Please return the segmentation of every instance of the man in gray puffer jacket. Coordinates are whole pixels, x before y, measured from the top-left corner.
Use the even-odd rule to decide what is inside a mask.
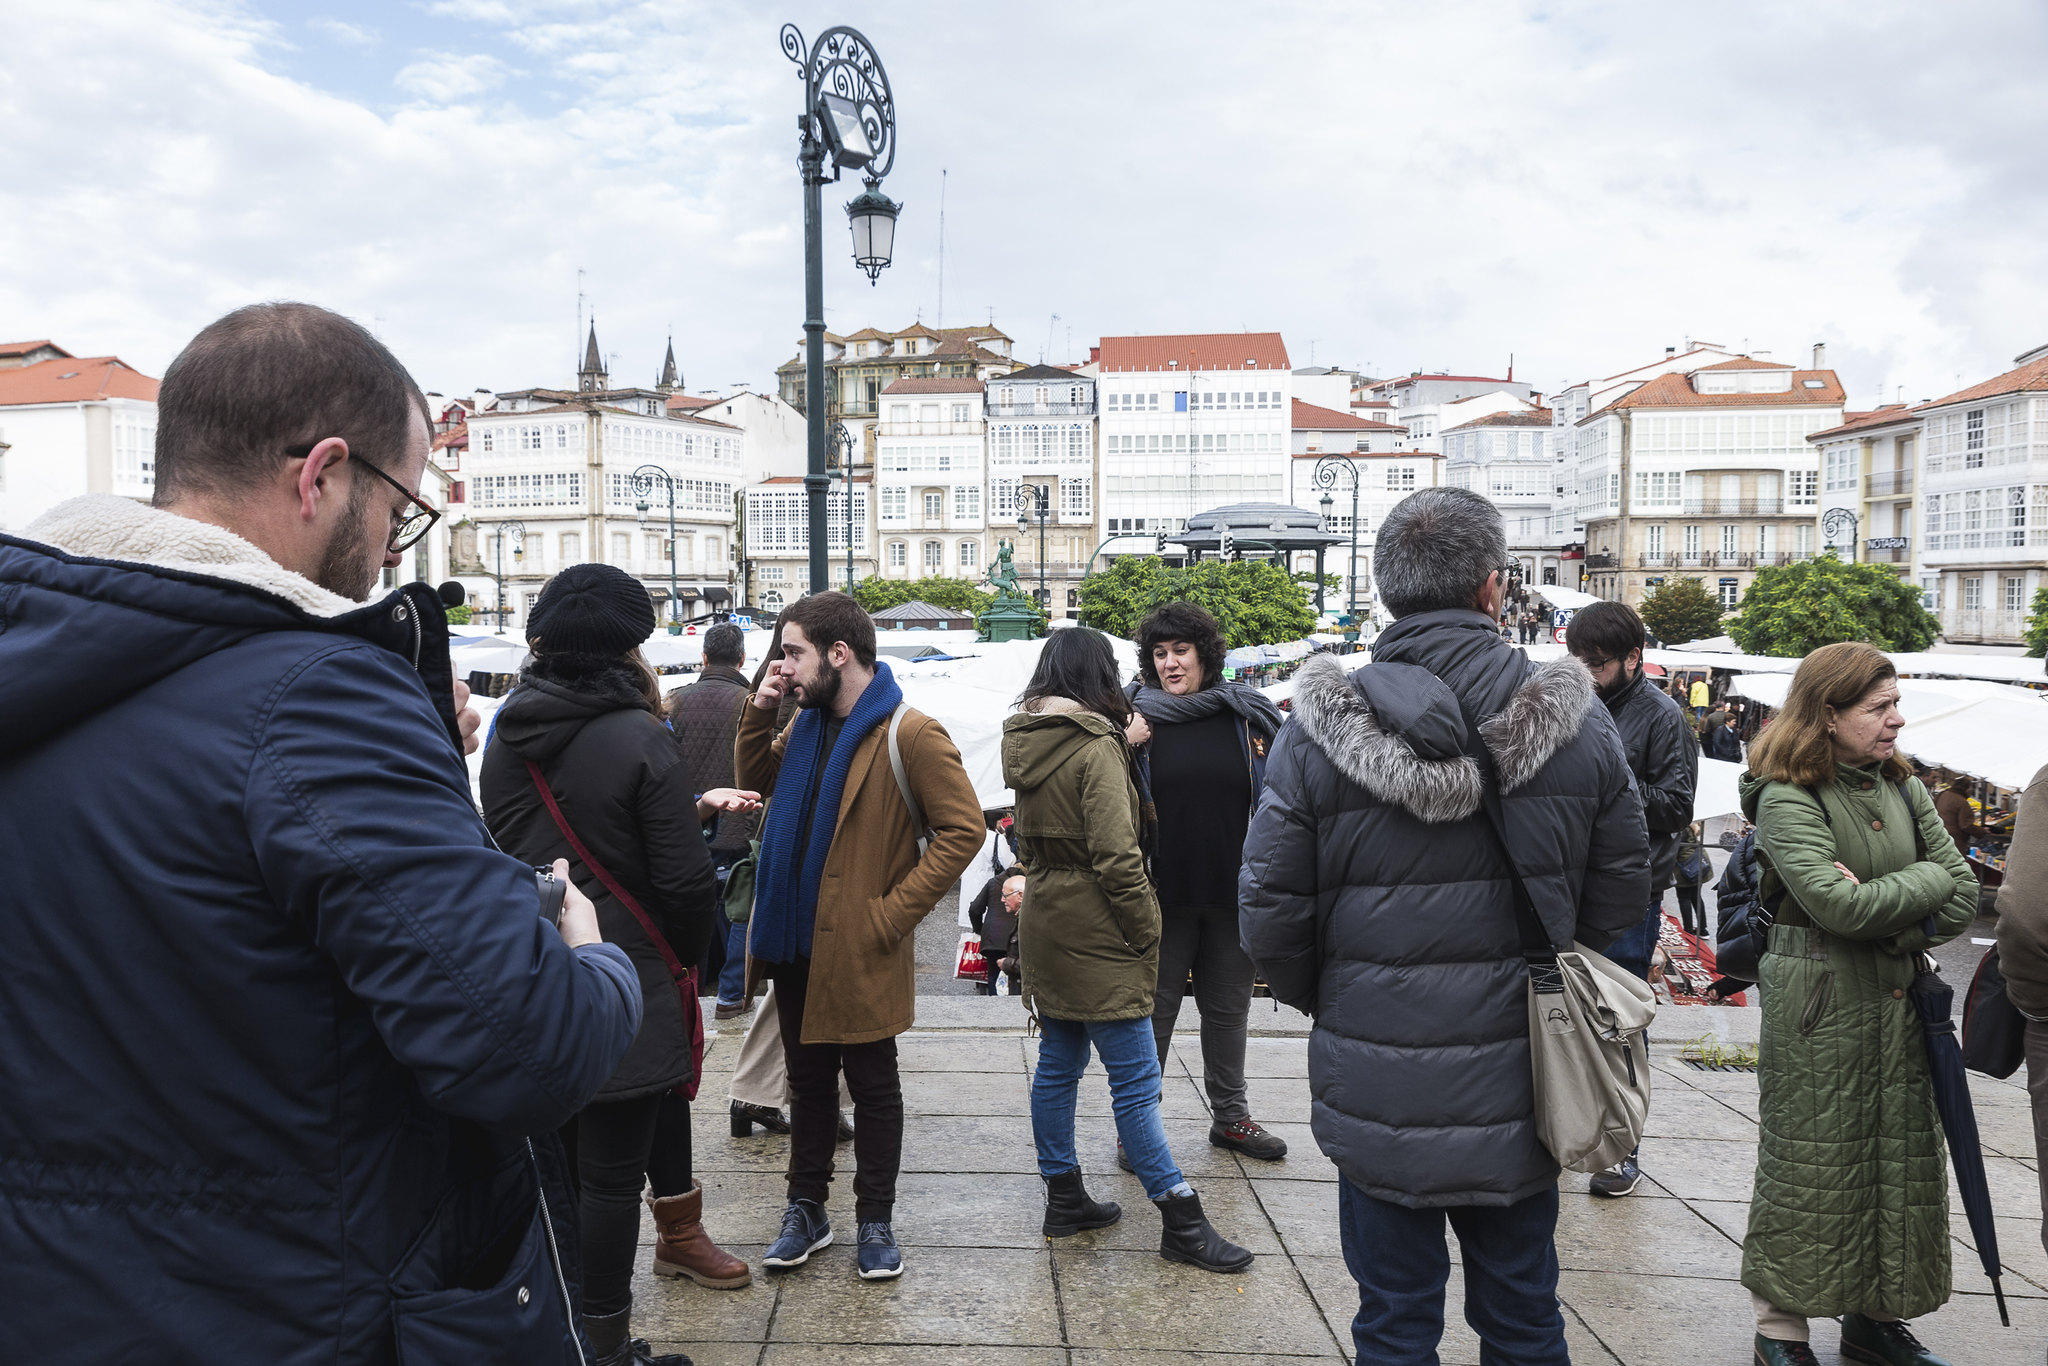
[[[1458,1233],[1466,1272],[1467,1316],[1495,1358],[1535,1366],[1568,1361],[1556,1293],[1557,1164],[1535,1133],[1521,923],[1506,853],[1511,852],[1549,942],[1598,948],[1641,919],[1650,888],[1644,811],[1613,723],[1577,660],[1535,666],[1494,630],[1507,555],[1500,513],[1472,491],[1433,487],[1398,503],[1378,533],[1375,566],[1382,601],[1397,621],[1374,641],[1372,664],[1348,677],[1335,657],[1315,658],[1299,674],[1292,722],[1279,733],[1246,846],[1240,889],[1244,945],[1278,998],[1316,1017],[1309,1052],[1313,1134],[1340,1171],[1341,1242],[1361,1299],[1352,1330],[1360,1361],[1434,1361],[1448,1270],[1444,1220]],[[1506,852],[1481,807],[1483,784],[1500,792]],[[1487,753],[1484,768],[1471,755],[1474,726]]]

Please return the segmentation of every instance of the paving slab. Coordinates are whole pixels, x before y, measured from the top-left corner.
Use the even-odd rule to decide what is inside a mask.
[[[852,1246],[833,1245],[801,1267],[784,1274],[780,1301],[770,1335],[775,1342],[982,1346],[1063,1346],[1049,1256],[1043,1249],[905,1249],[906,1274],[896,1280],[869,1282],[858,1279]]]
[[[1570,1270],[1693,1277],[1700,1281],[1739,1279],[1741,1254],[1739,1245],[1714,1224],[1679,1199],[1634,1205],[1632,1197],[1613,1201],[1589,1196],[1562,1198],[1556,1242],[1560,1266]]]
[[[1062,1348],[1039,1347],[886,1345],[868,1344],[775,1344],[768,1346],[761,1366],[963,1366],[1065,1366],[1070,1355]]]
[[[1109,1349],[1140,1343],[1151,1349],[1251,1355],[1264,1354],[1331,1355],[1337,1346],[1293,1262],[1280,1255],[1261,1257],[1243,1274],[1222,1275],[1168,1262],[1154,1252],[1072,1251],[1056,1245],[1053,1256],[1059,1272],[1061,1305],[1071,1346]]]
[[[1663,1363],[1746,1363],[1753,1355],[1754,1321],[1748,1292],[1734,1280],[1705,1282],[1685,1277],[1569,1271],[1560,1273],[1559,1297],[1606,1349],[1627,1366],[1659,1366]]]
[[[755,1272],[751,1285],[735,1290],[710,1290],[684,1278],[656,1277],[649,1269],[649,1256],[640,1256],[633,1282],[633,1335],[667,1342],[753,1342],[757,1347],[766,1337],[775,1310],[778,1286],[761,1273],[759,1264],[766,1245],[731,1244],[725,1249],[748,1262]],[[695,1356],[695,1345],[684,1350]]]

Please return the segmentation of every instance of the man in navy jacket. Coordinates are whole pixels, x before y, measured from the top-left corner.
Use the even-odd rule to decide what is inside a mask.
[[[0,1361],[576,1362],[574,1250],[556,1148],[545,1138],[608,1078],[638,1029],[639,985],[622,952],[597,940],[592,908],[571,886],[560,929],[541,918],[533,871],[495,849],[472,804],[462,757],[476,730],[450,675],[444,615],[422,584],[366,600],[427,516],[413,498],[429,449],[424,401],[399,363],[357,324],[304,304],[239,309],[201,332],[168,370],[160,391],[154,508],[102,494],[64,503],[20,535],[0,536],[0,860],[10,892],[0,931],[0,1264],[7,1268]]]

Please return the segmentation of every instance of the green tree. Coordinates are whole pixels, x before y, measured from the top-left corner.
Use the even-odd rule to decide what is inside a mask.
[[[473,617],[474,609],[467,603],[444,609],[448,624],[452,626],[470,624]]]
[[[1762,569],[1743,598],[1740,610],[1727,632],[1746,653],[1799,658],[1825,645],[1843,641],[1864,641],[1886,651],[1920,651],[1932,643],[1938,633],[1938,621],[1921,604],[1920,592],[1885,565],[1844,563],[1830,551],[1814,559]]]
[[[1681,577],[1667,580],[1645,597],[1639,612],[1648,630],[1668,647],[1718,635],[1722,610],[1717,600],[1705,590],[1701,578]]]
[[[2028,656],[2041,657],[2048,651],[2048,584],[2044,584],[2036,593],[2033,599],[2024,637]]]
[[[927,602],[936,607],[975,614],[977,620],[994,599],[993,593],[974,581],[955,578],[933,577],[916,580],[896,580],[873,577],[856,581],[852,595],[864,610],[874,614],[911,601]],[[1048,615],[1040,606],[1038,630],[1043,635]]]
[[[1311,582],[1301,582],[1278,565],[1258,560],[1230,562],[1207,560],[1186,568],[1169,568],[1155,557],[1122,557],[1106,571],[1087,577],[1080,586],[1082,621],[1112,634],[1132,638],[1149,610],[1162,602],[1184,600],[1202,605],[1217,618],[1230,648],[1303,639],[1315,627]]]

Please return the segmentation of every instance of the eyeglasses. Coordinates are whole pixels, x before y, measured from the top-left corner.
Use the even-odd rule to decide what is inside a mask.
[[[392,530],[387,541],[387,552],[395,554],[410,549],[420,541],[440,518],[441,514],[367,459],[357,456],[353,462],[366,469],[396,490],[412,505],[413,511],[402,515],[394,514]],[[314,444],[303,444],[286,448],[285,455],[292,459],[306,459],[314,448]]]

